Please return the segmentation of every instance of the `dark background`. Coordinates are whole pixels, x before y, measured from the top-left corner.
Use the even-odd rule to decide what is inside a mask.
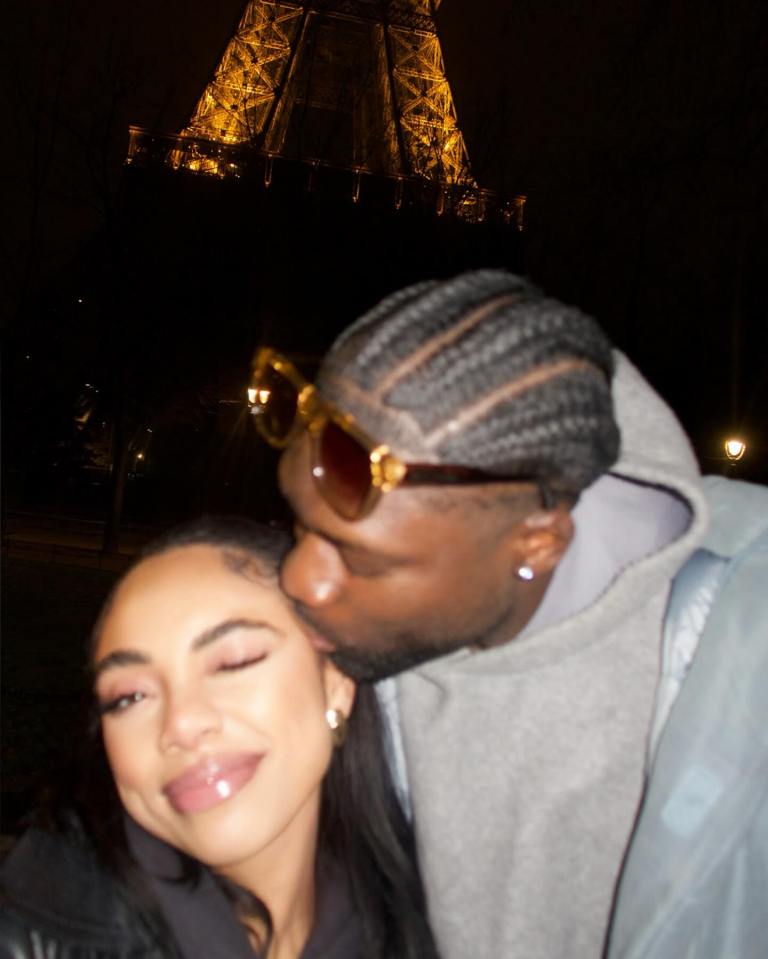
[[[445,222],[361,212],[329,195],[264,195],[216,183],[190,186],[125,172],[128,123],[174,133],[184,124],[240,17],[242,0],[138,0],[132,4],[65,0],[19,6],[5,16],[0,59],[5,65],[0,300],[2,310],[4,573],[4,763],[13,812],[30,773],[67,748],[69,705],[81,680],[76,650],[114,573],[102,570],[105,544],[118,559],[163,525],[203,510],[241,510],[265,517],[279,513],[272,453],[255,441],[243,400],[251,350],[260,339],[276,340],[305,356],[311,366],[339,329],[385,293],[410,281],[484,264],[503,264],[527,273],[548,292],[592,312],[679,413],[706,471],[767,481],[768,335],[763,287],[768,266],[766,176],[768,165],[768,5],[761,0],[702,3],[691,0],[515,0],[445,0],[437,16],[445,63],[475,176],[484,188],[527,196],[525,232],[466,231]],[[108,515],[115,519],[115,451],[119,446],[129,458],[120,525],[109,532]],[[748,441],[747,455],[735,466],[722,457],[722,440],[733,431]],[[46,700],[58,716],[53,739],[36,723]],[[21,553],[31,542],[51,548],[45,557]]]
[[[6,404],[27,403],[25,422],[6,419],[6,465],[23,470],[7,486],[15,502],[41,499],[34,488],[37,465],[25,461],[18,448],[41,430],[64,430],[83,384],[129,377],[150,380],[121,390],[145,408],[131,411],[131,430],[159,413],[178,425],[180,405],[193,420],[191,397],[178,403],[185,384],[224,417],[211,444],[236,443],[232,412],[215,401],[237,399],[252,345],[265,333],[295,326],[290,345],[319,354],[337,330],[385,292],[413,279],[489,262],[503,262],[529,274],[549,292],[594,313],[679,412],[706,470],[723,470],[722,442],[727,432],[742,432],[750,444],[738,474],[765,480],[768,343],[762,282],[766,272],[768,78],[766,71],[768,9],[760,0],[718,3],[587,0],[581,3],[444,0],[437,17],[448,75],[476,177],[483,186],[528,197],[522,244],[465,243],[453,257],[427,235],[405,264],[397,229],[345,221],[345,235],[328,210],[315,210],[313,230],[302,229],[301,213],[249,210],[239,201],[184,196],[169,203],[166,186],[126,184],[123,167],[129,122],[172,133],[181,127],[214,69],[241,13],[241,0],[121,4],[70,0],[56,5],[32,4],[16,11],[6,36],[8,149],[2,259],[3,295],[11,348],[6,354]],[[161,443],[176,464],[180,442],[197,490],[208,481],[191,436]],[[271,248],[271,267],[242,259],[243,248]],[[369,269],[361,274],[352,261],[369,245]],[[207,495],[186,497],[184,509],[204,506]],[[232,477],[211,481],[224,498]],[[210,424],[184,424],[187,431],[209,434]],[[93,458],[93,453],[65,451],[70,457]]]

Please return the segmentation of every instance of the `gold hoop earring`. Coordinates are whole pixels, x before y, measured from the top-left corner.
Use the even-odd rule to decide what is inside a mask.
[[[340,747],[345,740],[347,729],[347,718],[343,712],[334,708],[326,709],[325,718],[332,735],[332,739],[334,747]]]

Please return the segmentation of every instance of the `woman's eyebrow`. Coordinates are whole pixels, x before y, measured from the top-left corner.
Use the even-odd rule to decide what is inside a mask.
[[[139,664],[146,664],[150,661],[147,656],[135,650],[116,650],[102,658],[93,668],[93,676],[94,682],[102,674],[109,669],[121,666]]]
[[[192,651],[196,651],[205,647],[221,638],[230,632],[237,629],[267,629],[273,632],[279,632],[272,624],[262,621],[245,618],[226,620],[204,631],[196,637],[191,646]]]
[[[234,630],[241,629],[249,629],[256,630],[265,629],[277,634],[282,634],[275,626],[264,621],[245,618],[239,618],[224,621],[200,633],[193,641],[191,645],[191,651],[197,651],[215,642]],[[121,649],[108,654],[95,665],[93,671],[94,682],[102,674],[109,669],[129,665],[147,665],[152,661],[146,654],[137,650],[127,649]]]

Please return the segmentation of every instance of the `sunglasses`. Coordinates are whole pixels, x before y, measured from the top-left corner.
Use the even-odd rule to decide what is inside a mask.
[[[354,522],[370,514],[382,495],[400,486],[435,485],[460,485],[509,481],[538,482],[534,478],[523,476],[506,477],[459,465],[412,463],[403,462],[385,445],[377,442],[358,426],[353,416],[341,411],[321,396],[314,385],[305,379],[292,362],[270,348],[264,347],[257,352],[249,392],[249,400],[258,432],[271,446],[280,449],[286,448],[303,429],[307,430],[310,440],[312,478],[318,491],[331,508],[343,519]]]

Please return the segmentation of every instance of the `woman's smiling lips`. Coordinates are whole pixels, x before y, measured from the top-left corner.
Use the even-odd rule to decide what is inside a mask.
[[[205,758],[165,785],[163,791],[176,812],[185,813],[204,811],[230,798],[246,785],[253,776],[264,754],[260,753],[240,753]]]

